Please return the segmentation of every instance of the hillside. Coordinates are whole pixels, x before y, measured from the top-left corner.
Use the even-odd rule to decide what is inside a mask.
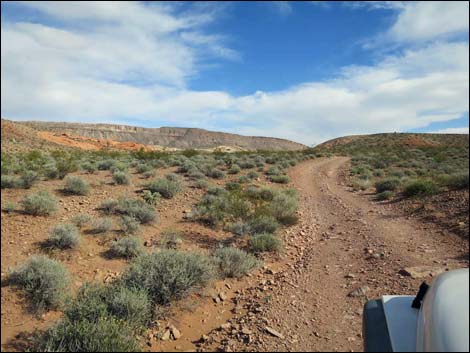
[[[101,140],[110,140],[120,142],[132,142],[152,146],[159,146],[183,149],[202,149],[215,148],[221,146],[227,146],[245,150],[297,150],[304,149],[306,146],[302,144],[283,139],[265,137],[247,136],[218,132],[209,131],[195,128],[176,128],[172,127],[150,128],[135,127],[123,125],[101,124],[89,124],[54,122],[43,122],[29,121],[27,122],[16,122],[18,124],[32,128],[38,131],[44,131],[59,134],[66,134]]]

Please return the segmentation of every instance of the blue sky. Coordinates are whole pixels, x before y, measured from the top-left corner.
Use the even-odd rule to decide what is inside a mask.
[[[468,2],[196,2],[87,2],[5,2],[1,3],[2,15],[1,67],[2,73],[1,116],[8,119],[120,123],[148,127],[171,126],[197,127],[243,134],[281,137],[312,145],[334,137],[352,134],[399,131],[468,133],[469,77]]]

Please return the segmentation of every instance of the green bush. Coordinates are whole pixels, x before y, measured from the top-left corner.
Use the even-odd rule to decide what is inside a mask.
[[[1,175],[1,187],[2,189],[9,188],[16,188],[20,187],[21,183],[20,179],[18,177],[10,175]]]
[[[118,205],[118,201],[113,199],[106,199],[108,200],[103,201],[100,206],[99,208],[105,213],[108,214],[113,214],[115,211]]]
[[[65,182],[64,191],[67,193],[77,195],[86,195],[90,192],[90,187],[88,183],[79,177],[73,176],[68,176],[65,178]]]
[[[234,164],[235,165],[232,165],[228,171],[228,174],[238,174],[241,170],[241,169],[238,165]]]
[[[111,229],[112,225],[112,220],[109,218],[97,218],[93,219],[90,225],[90,229],[88,231],[89,234],[99,234],[104,233]]]
[[[56,211],[58,207],[57,206],[57,202],[55,198],[46,191],[43,190],[36,193],[27,195],[21,202],[25,213],[33,215],[48,215]]]
[[[121,227],[122,231],[126,234],[134,234],[138,232],[140,227],[140,224],[134,217],[123,215],[120,220]]]
[[[126,185],[130,184],[130,177],[126,172],[120,171],[116,171],[112,174],[112,178],[115,184],[122,185]]]
[[[231,223],[227,226],[227,230],[234,234],[241,236],[248,234],[250,234],[250,226],[246,223],[242,221],[238,221],[238,222]]]
[[[142,177],[146,179],[148,179],[154,177],[155,177],[156,174],[154,170],[149,170],[151,171],[147,171],[142,174]]]
[[[264,234],[256,234],[251,237],[249,242],[250,250],[255,253],[268,252],[279,252],[282,246],[282,242],[279,238],[272,234]]]
[[[229,191],[240,190],[241,188],[241,184],[234,182],[229,182],[225,184],[225,189]]]
[[[100,170],[110,170],[111,168],[115,163],[115,161],[110,159],[106,160],[104,160],[97,163],[97,168]]]
[[[143,190],[141,196],[146,203],[152,206],[156,205],[159,200],[160,200],[161,196],[160,194],[156,192],[152,192],[149,190]]]
[[[204,179],[199,179],[201,180],[197,180],[194,184],[194,188],[195,187],[199,189],[207,189],[209,186],[210,185],[208,181]]]
[[[149,165],[145,164],[140,164],[136,166],[136,169],[137,173],[144,173],[148,172],[153,171],[153,167]]]
[[[28,170],[23,173],[20,178],[22,188],[29,189],[33,186],[33,185],[38,179],[38,174],[34,171],[32,171]]]
[[[150,299],[146,291],[141,289],[129,288],[118,284],[117,286],[112,287],[108,296],[107,299],[108,308],[107,309],[109,313],[119,319],[124,320],[133,327],[144,327],[149,323],[152,315],[152,308]]]
[[[57,175],[59,179],[63,179],[67,174],[77,171],[78,169],[77,161],[75,160],[71,157],[67,158],[61,158],[56,161]]]
[[[17,210],[18,206],[16,203],[10,202],[6,202],[5,204],[4,211],[9,214]]]
[[[37,312],[41,312],[45,310],[60,308],[64,302],[66,290],[69,284],[69,276],[67,270],[60,263],[45,256],[34,255],[23,265],[13,271],[9,277],[11,283],[18,286],[24,290],[31,304],[32,309]]]
[[[80,239],[80,235],[77,228],[72,224],[57,224],[53,229],[47,241],[47,246],[62,249],[70,249],[75,248],[79,245]]]
[[[169,199],[173,198],[181,189],[181,186],[179,182],[161,178],[153,181],[146,186],[146,188],[152,192],[157,192],[163,196],[164,198]]]
[[[79,228],[82,228],[90,222],[92,218],[90,215],[84,214],[78,214],[74,216],[73,216],[70,221]]]
[[[130,258],[136,257],[140,255],[144,252],[143,247],[138,237],[125,237],[113,242],[110,248],[110,253],[112,256],[125,258],[129,259]]]
[[[124,321],[113,318],[102,317],[96,322],[90,322],[86,320],[76,321],[63,320],[35,339],[33,347],[33,351],[44,352],[135,352],[140,351],[139,343],[134,336],[131,328]]]
[[[437,193],[438,191],[437,185],[432,181],[430,180],[417,180],[415,181],[410,183],[405,187],[404,191],[404,195],[407,197],[419,197],[431,195]]]
[[[156,213],[152,206],[151,206],[142,199],[120,198],[116,207],[115,208],[114,212],[120,214],[126,215],[134,218],[142,224],[147,224],[153,222],[157,217]]]
[[[451,175],[444,177],[442,182],[444,186],[446,186],[450,188],[451,189],[457,190],[468,189],[469,187],[469,173],[467,172],[462,172],[464,173],[459,173]]]
[[[249,224],[250,234],[263,233],[274,233],[277,229],[279,225],[275,218],[271,216],[265,215],[260,215],[256,217],[255,217],[250,220],[248,224]]]
[[[251,179],[255,179],[259,177],[259,173],[258,173],[254,171],[250,171],[247,175],[248,178]]]
[[[266,174],[270,176],[274,176],[282,174],[281,173],[280,169],[274,166],[272,166],[267,170]]]
[[[173,299],[182,297],[195,287],[199,287],[204,285],[213,278],[214,270],[213,265],[210,259],[204,255],[193,253],[187,254],[173,250],[163,250],[159,252],[140,256],[133,260],[122,276],[123,283],[130,288],[139,288],[147,291],[152,301],[158,304],[167,304]]]
[[[298,209],[298,198],[297,193],[294,189],[286,190],[275,192],[269,206],[270,213],[280,222],[284,224],[288,224],[290,220],[294,217]]]
[[[94,163],[88,162],[86,162],[81,165],[82,170],[83,170],[90,174],[94,174],[96,172],[97,168]]]
[[[377,193],[381,193],[385,191],[396,191],[400,185],[401,183],[399,179],[395,178],[389,178],[376,182],[375,185],[376,191]]]
[[[214,179],[221,179],[225,178],[225,173],[219,169],[215,168],[210,170],[209,170],[206,175]]]
[[[380,192],[376,196],[376,200],[379,201],[389,200],[394,196],[394,192],[389,190],[388,190]]]
[[[274,176],[270,176],[269,179],[272,182],[284,184],[287,184],[290,180],[288,176],[286,175],[272,175]]]
[[[222,277],[234,277],[238,278],[248,274],[251,270],[259,265],[259,261],[253,256],[239,249],[232,247],[224,247],[226,248],[217,249],[214,254],[215,263],[219,272]]]

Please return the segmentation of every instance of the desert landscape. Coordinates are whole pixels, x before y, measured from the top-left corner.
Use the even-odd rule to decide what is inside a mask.
[[[90,149],[51,139],[32,127],[2,119],[2,266],[2,351],[73,349],[74,342],[64,338],[73,332],[81,334],[102,349],[99,336],[116,330],[109,343],[113,349],[159,351],[235,351],[327,349],[333,345],[339,350],[361,350],[361,308],[366,300],[384,294],[413,294],[421,282],[450,269],[468,267],[468,135],[386,134],[350,137],[295,151],[255,151],[209,152],[203,149],[165,151],[148,148],[132,149],[112,144]],[[92,333],[76,326],[93,321],[105,331]]]
[[[453,1],[13,1],[1,1],[1,352],[376,352],[469,351],[469,327],[469,2]]]

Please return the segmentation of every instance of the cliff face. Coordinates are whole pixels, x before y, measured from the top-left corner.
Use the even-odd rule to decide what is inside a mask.
[[[39,131],[46,131],[58,134],[63,133],[82,136],[97,139],[106,139],[123,142],[134,142],[142,144],[163,146],[184,149],[190,149],[213,148],[219,146],[229,146],[238,147],[247,150],[255,150],[259,149],[272,150],[297,150],[307,148],[302,144],[283,139],[264,137],[256,137],[218,132],[214,132],[195,128],[174,128],[170,127],[152,128],[145,128],[122,125],[102,124],[89,124],[54,122],[43,122],[29,121],[27,122],[16,122]]]

